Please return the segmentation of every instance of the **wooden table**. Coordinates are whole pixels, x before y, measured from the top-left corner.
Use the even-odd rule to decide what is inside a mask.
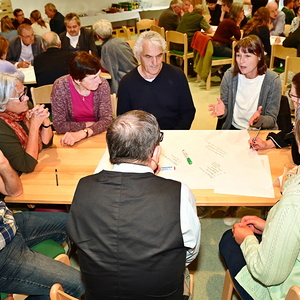
[[[39,162],[34,172],[27,174],[23,174],[21,178],[23,185],[24,193],[16,198],[6,197],[6,202],[37,204],[71,204],[76,187],[80,178],[88,175],[93,174],[106,148],[105,133],[78,142],[72,147],[62,147],[59,142],[61,135],[54,135],[54,144],[51,148],[45,149],[39,154]],[[280,199],[280,193],[279,188],[275,188],[275,198],[268,198],[230,195],[224,194],[217,194],[212,190],[192,190],[197,199],[197,205],[204,206],[271,206]],[[292,161],[289,148],[283,149],[273,149],[261,151],[258,154],[268,155],[273,182],[282,174],[284,164]],[[260,138],[264,139],[268,132],[266,131],[261,131]],[[56,185],[55,170],[58,169],[58,186]],[[250,131],[251,136],[255,135],[255,131]]]

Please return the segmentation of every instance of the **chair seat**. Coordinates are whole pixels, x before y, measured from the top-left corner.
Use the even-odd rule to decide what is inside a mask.
[[[47,239],[49,240],[45,240],[38,244],[30,248],[33,250],[49,257],[54,258],[60,254],[65,254],[64,248],[52,239]]]
[[[275,72],[278,73],[283,73],[285,68],[282,66],[283,67],[278,67],[272,70]]]
[[[212,56],[212,60],[219,60],[228,59],[232,59],[232,57],[218,57]]]
[[[171,53],[169,54],[173,54],[183,56],[184,54],[184,52],[183,51],[173,50],[168,51]],[[189,51],[188,54],[193,54],[193,52],[191,51]]]

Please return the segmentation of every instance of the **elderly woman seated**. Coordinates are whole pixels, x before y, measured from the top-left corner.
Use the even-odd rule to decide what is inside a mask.
[[[50,123],[48,109],[44,109],[44,105],[37,105],[33,108],[29,110],[28,102],[27,89],[23,84],[18,73],[14,74],[0,73],[0,148],[14,169],[20,174],[23,172],[28,173],[33,171],[37,163],[38,155],[42,148],[52,144],[52,129]]]
[[[72,146],[77,142],[90,136],[104,132],[112,121],[112,110],[110,96],[110,90],[108,82],[104,79],[100,77],[101,67],[99,58],[84,51],[81,51],[74,54],[69,66],[70,75],[63,76],[56,80],[54,84],[51,96],[53,123],[55,130],[60,134],[65,134],[61,139],[61,144]]]

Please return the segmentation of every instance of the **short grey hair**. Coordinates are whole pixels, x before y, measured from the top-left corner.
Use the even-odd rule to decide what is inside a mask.
[[[181,0],[172,0],[170,3],[170,7],[174,7],[177,6],[181,7],[183,3]]]
[[[97,36],[98,35],[102,40],[106,40],[112,37],[112,30],[113,30],[111,22],[105,19],[101,19],[97,21],[93,24],[93,29]]]
[[[107,130],[106,139],[110,156],[110,161],[112,164],[127,163],[147,163],[150,161],[155,149],[160,143],[160,128],[155,116],[144,111],[138,110],[133,110],[117,117],[110,125]]]
[[[22,79],[19,73],[10,74],[8,73],[0,73],[0,112],[4,112],[6,110],[6,106],[11,96],[11,91],[16,91],[15,86],[18,80],[22,82]]]
[[[141,33],[136,42],[134,46],[134,53],[137,57],[140,56],[140,55],[142,51],[142,47],[145,40],[149,40],[150,44],[157,46],[162,48],[162,52],[164,53],[166,49],[166,42],[160,34],[156,32],[152,31],[145,31]]]
[[[56,33],[52,31],[45,33],[42,37],[42,43],[44,47],[46,50],[51,47],[60,47],[61,43],[61,41],[57,33]]]

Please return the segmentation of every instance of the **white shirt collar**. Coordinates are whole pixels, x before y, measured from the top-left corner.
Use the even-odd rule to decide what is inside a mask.
[[[149,172],[153,173],[153,171],[150,167],[143,165],[134,164],[126,163],[123,163],[119,164],[114,164],[113,167],[112,171],[120,172],[133,173],[145,173]]]

